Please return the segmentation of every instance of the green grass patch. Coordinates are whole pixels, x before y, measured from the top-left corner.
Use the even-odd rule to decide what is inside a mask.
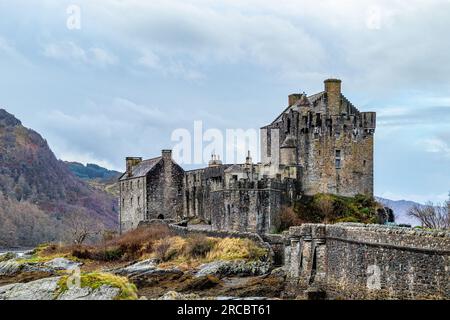
[[[137,293],[137,289],[135,285],[129,282],[126,277],[122,277],[107,273],[96,272],[90,273],[81,274],[80,279],[80,286],[83,288],[88,287],[94,290],[99,288],[104,285],[114,287],[120,289],[119,295],[114,299],[119,300],[135,300],[138,298]],[[58,287],[59,288],[56,294],[56,298],[68,290],[67,281],[69,276],[65,275],[59,280]]]

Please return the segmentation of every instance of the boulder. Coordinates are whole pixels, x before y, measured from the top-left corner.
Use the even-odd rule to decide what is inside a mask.
[[[147,260],[141,261],[139,262],[120,269],[113,270],[113,273],[124,276],[132,276],[137,275],[151,271],[157,269],[157,260],[153,259],[149,259]]]
[[[180,270],[176,268],[164,269],[157,267],[157,260],[153,259],[149,259],[128,266],[120,269],[112,270],[111,272],[117,275],[126,276],[136,284],[140,286],[145,284],[148,285],[152,283],[161,281],[166,280],[177,279],[181,277],[184,273]]]
[[[26,283],[18,283],[0,287],[0,300],[114,300],[120,293],[120,289],[118,288],[107,285],[103,285],[97,288],[72,286],[60,294],[57,294],[61,277],[50,277]]]
[[[9,260],[1,262],[0,263],[0,276],[11,276],[20,272],[23,267],[23,266],[16,261],[12,259],[13,260]]]
[[[58,296],[57,300],[113,300],[120,294],[120,289],[118,288],[106,285],[103,285],[98,288],[94,289],[87,287],[73,287],[69,289],[60,295]]]
[[[27,283],[18,283],[0,287],[0,300],[53,300],[55,297],[55,292],[58,287],[58,282],[60,279],[60,277],[54,277],[50,278],[46,278],[34,281]]]
[[[53,268],[51,269],[58,270],[72,270],[77,268],[81,266],[83,264],[76,262],[72,261],[65,258],[56,258],[52,260],[44,263],[44,267]]]
[[[209,263],[201,265],[198,271],[196,272],[195,277],[200,277],[210,275],[215,275],[219,277],[234,276],[255,276],[267,274],[270,270],[270,262],[254,261],[236,260],[228,261],[224,261],[220,260]]]
[[[199,300],[201,299],[199,295],[195,294],[184,294],[173,291],[169,291],[157,300]]]

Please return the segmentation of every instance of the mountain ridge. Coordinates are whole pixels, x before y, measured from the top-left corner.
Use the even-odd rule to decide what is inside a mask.
[[[38,240],[58,240],[64,235],[65,219],[68,215],[79,212],[102,224],[107,229],[117,229],[117,201],[113,196],[91,186],[74,175],[63,161],[57,159],[44,138],[34,130],[24,127],[21,121],[4,109],[0,109],[0,211],[0,233],[9,235],[7,239],[0,235],[0,246],[13,245],[31,245],[35,244],[14,237],[10,230],[15,230],[16,233],[31,226],[25,225],[20,225],[19,216],[27,221],[23,224],[33,223],[27,215],[19,212],[28,206],[27,210],[49,223],[56,229],[53,235]]]

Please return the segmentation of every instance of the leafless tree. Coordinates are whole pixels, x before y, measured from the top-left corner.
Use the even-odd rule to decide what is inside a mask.
[[[66,216],[65,222],[67,229],[69,240],[70,241],[75,244],[80,245],[89,239],[93,239],[100,234],[101,230],[100,223],[95,219],[88,215],[85,211],[78,210]]]
[[[332,215],[334,211],[334,207],[333,200],[327,197],[323,197],[325,198],[321,198],[317,203],[317,208],[320,210],[324,217],[324,221],[325,223],[329,223],[331,219]]]
[[[442,204],[434,204],[431,202],[429,202],[425,205],[415,205],[408,211],[408,215],[420,221],[423,227],[433,229],[450,229],[450,225],[449,204],[450,202],[446,202]]]

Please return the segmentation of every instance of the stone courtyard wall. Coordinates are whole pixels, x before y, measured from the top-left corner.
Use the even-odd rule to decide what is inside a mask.
[[[324,292],[328,298],[353,299],[450,299],[450,232],[433,232],[395,227],[355,224],[346,224],[331,225],[309,224],[291,228],[287,236],[289,240],[285,252],[285,267],[288,272],[291,293],[296,295],[311,292]]]

